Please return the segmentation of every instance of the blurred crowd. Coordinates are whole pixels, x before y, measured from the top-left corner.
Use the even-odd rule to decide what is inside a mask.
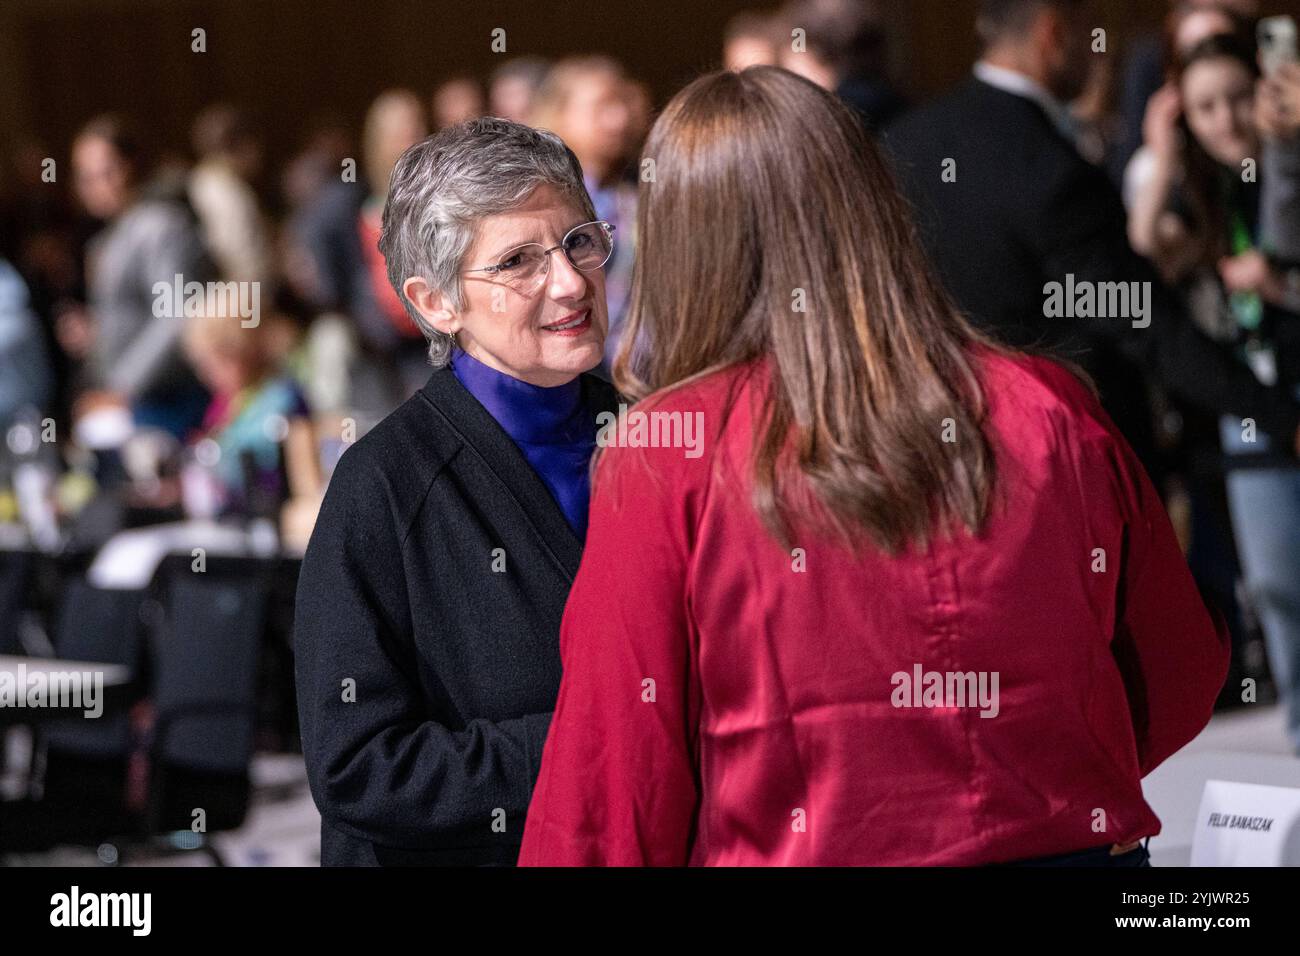
[[[489,113],[558,132],[578,157],[599,217],[615,225],[618,239],[607,277],[611,325],[606,362],[617,348],[636,252],[637,159],[654,114],[651,90],[611,56],[585,54],[552,62],[530,56],[506,60],[489,77],[453,76],[430,90],[390,89],[376,95],[359,130],[337,122],[315,129],[283,169],[265,169],[262,132],[239,104],[215,103],[193,118],[189,153],[151,156],[127,116],[88,116],[54,177],[45,144],[21,143],[8,158],[0,216],[0,420],[8,437],[0,456],[0,524],[24,521],[37,541],[57,542],[92,504],[108,496],[91,538],[130,524],[193,517],[271,518],[287,542],[304,542],[329,473],[341,450],[424,382],[427,348],[389,284],[377,244],[389,175],[402,151],[437,129]],[[1139,37],[1111,55],[1077,59],[1060,125],[1081,154],[1123,192],[1131,247],[1151,263],[1199,330],[1242,358],[1266,386],[1287,380],[1276,345],[1300,330],[1300,284],[1287,263],[1300,263],[1300,151],[1260,146],[1300,142],[1300,65],[1261,62],[1254,21],[1265,12],[1255,0],[1176,0],[1160,34]],[[776,64],[838,93],[877,134],[910,110],[906,74],[875,4],[850,0],[801,0],[778,9],[739,14],[719,39],[725,67]],[[1227,500],[1224,459],[1243,451],[1216,412],[1166,392],[1148,369],[1154,439],[1144,458],[1162,481],[1202,582],[1232,614],[1239,633],[1257,626],[1238,600],[1238,553],[1251,546]],[[1257,513],[1300,536],[1292,483],[1243,491]],[[1266,157],[1254,177],[1242,177],[1243,163]],[[1284,601],[1300,602],[1294,582]]]
[[[620,247],[606,268],[612,326],[616,331],[626,307],[635,245],[635,158],[651,121],[650,91],[612,58],[593,54],[550,62],[534,57],[512,58],[486,80],[455,76],[426,95],[407,89],[384,90],[372,101],[359,131],[331,124],[317,130],[281,171],[266,170],[261,132],[238,105],[214,103],[194,118],[190,155],[147,156],[139,130],[123,115],[89,117],[71,145],[69,182],[47,175],[46,148],[31,141],[9,156],[10,189],[3,199],[0,239],[0,419],[9,436],[0,466],[0,523],[22,519],[49,543],[98,495],[114,499],[110,515],[97,512],[89,536],[96,540],[124,525],[186,518],[270,518],[299,549],[305,542],[328,475],[341,450],[423,384],[428,372],[426,343],[390,287],[377,243],[390,173],[401,152],[437,129],[489,113],[558,131],[578,157],[599,216],[619,228]]]

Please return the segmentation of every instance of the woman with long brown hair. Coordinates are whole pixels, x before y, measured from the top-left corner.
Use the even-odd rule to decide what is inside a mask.
[[[980,339],[934,281],[887,168],[851,113],[831,95],[781,69],[759,67],[699,78],[669,103],[645,146],[634,301],[615,377],[622,393],[640,401],[602,429],[587,547],[561,626],[564,677],[527,823],[521,864],[971,864],[1040,860],[1141,864],[1159,822],[1143,799],[1139,780],[1204,726],[1227,667],[1225,639],[1198,596],[1156,492],[1086,385],[1052,361],[1008,353]]]
[[[1148,111],[1146,143],[1130,165],[1131,237],[1135,248],[1152,259],[1183,298],[1190,315],[1252,371],[1260,383],[1300,400],[1300,294],[1285,275],[1298,252],[1285,234],[1296,229],[1285,200],[1300,193],[1300,140],[1293,116],[1287,130],[1286,86],[1300,82],[1300,70],[1282,68],[1261,79],[1256,45],[1232,34],[1210,36],[1180,54],[1171,80]],[[1264,632],[1271,671],[1280,693],[1290,746],[1300,755],[1300,471],[1286,436],[1231,414],[1209,422],[1194,414],[1185,416],[1184,442],[1208,450],[1209,461],[1222,460],[1224,472],[1208,488],[1192,483],[1193,505],[1211,521],[1221,520],[1232,537],[1250,605]],[[1213,504],[1225,483],[1228,515],[1219,520]]]

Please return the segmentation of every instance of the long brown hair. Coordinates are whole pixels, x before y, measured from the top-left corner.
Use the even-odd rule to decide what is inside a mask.
[[[989,512],[995,481],[995,456],[982,426],[986,411],[973,348],[990,345],[961,317],[933,276],[887,166],[853,114],[831,94],[783,69],[754,66],[740,73],[720,72],[700,77],[673,98],[655,124],[643,153],[636,264],[631,307],[613,374],[620,391],[634,400],[722,369],[771,356],[771,386],[753,442],[754,504],[768,529],[786,545],[804,521],[847,542],[861,541],[862,531],[889,553],[926,540],[937,518],[951,531],[954,520],[977,534]]]
[[[1192,131],[1185,110],[1178,123],[1183,143],[1184,181],[1180,192],[1186,209],[1187,224],[1198,252],[1194,267],[1213,271],[1218,261],[1229,254],[1231,204],[1246,202],[1241,194],[1241,169],[1226,169],[1206,151]],[[1254,83],[1260,75],[1255,46],[1247,36],[1235,34],[1209,36],[1181,56],[1175,63],[1172,75],[1180,89],[1189,70],[1196,65],[1217,60],[1227,60],[1242,67]]]

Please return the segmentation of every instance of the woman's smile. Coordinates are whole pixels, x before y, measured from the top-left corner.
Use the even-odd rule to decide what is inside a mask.
[[[592,329],[591,309],[587,308],[566,315],[556,322],[541,327],[540,330],[567,337],[576,337],[586,333]]]

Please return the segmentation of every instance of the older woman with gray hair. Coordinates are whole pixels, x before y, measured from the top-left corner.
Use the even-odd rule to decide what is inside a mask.
[[[392,174],[380,243],[391,283],[428,341],[432,373],[424,387],[343,455],[331,482],[299,576],[295,646],[301,734],[311,790],[322,815],[322,862],[327,865],[514,864],[560,678],[558,635],[562,611],[581,557],[598,414],[617,409],[614,390],[587,372],[600,362],[607,323],[603,267],[612,250],[612,229],[596,217],[575,157],[555,135],[503,120],[478,119],[443,130],[405,151]]]

